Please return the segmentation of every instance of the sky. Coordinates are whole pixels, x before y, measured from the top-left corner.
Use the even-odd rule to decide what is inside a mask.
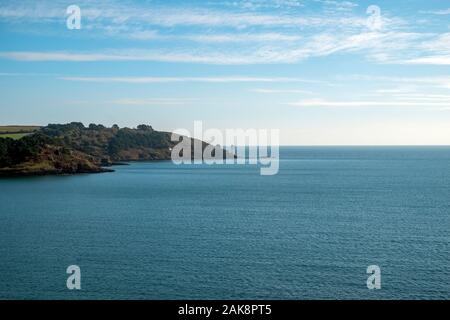
[[[393,0],[381,1],[287,0],[119,1],[110,0],[90,1],[12,1],[0,0],[0,125],[64,123],[75,121],[134,127],[142,123],[150,124],[157,130],[171,131],[180,128],[192,129],[195,121],[203,121],[203,128],[234,129],[279,129],[281,145],[450,145],[450,1]],[[66,9],[71,5],[80,7],[81,29],[69,29],[67,23],[73,22]]]

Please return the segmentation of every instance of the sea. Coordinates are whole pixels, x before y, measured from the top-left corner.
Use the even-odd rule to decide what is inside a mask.
[[[250,164],[209,165],[205,164],[174,165],[171,161],[137,162],[115,167],[113,173],[13,178],[0,178],[0,299],[287,299],[298,300],[321,299],[450,299],[450,147],[281,147],[278,174],[270,176],[260,175],[260,165]],[[69,290],[67,267],[79,266],[81,290]],[[367,283],[372,275],[369,266],[379,267],[380,288],[370,288]]]

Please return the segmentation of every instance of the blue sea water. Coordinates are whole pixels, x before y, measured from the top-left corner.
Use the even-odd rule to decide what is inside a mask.
[[[199,165],[176,166],[170,162],[133,163],[128,166],[117,166],[114,173],[68,176],[0,179],[0,299],[450,299],[450,147],[286,147],[281,150],[280,173],[274,176],[260,176],[258,166],[242,165],[215,166]],[[70,265],[80,265],[82,291],[66,289],[66,268]],[[381,269],[381,290],[369,290],[366,285],[368,265],[378,265]]]

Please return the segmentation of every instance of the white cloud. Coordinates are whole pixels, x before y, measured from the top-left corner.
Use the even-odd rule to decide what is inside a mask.
[[[0,57],[24,61],[152,61],[220,64],[257,64],[296,63],[312,57],[326,56],[338,53],[360,54],[378,63],[449,65],[450,51],[450,33],[440,34],[409,32],[407,23],[402,19],[391,16],[383,11],[381,18],[383,29],[379,32],[371,32],[367,26],[367,15],[350,12],[357,4],[349,1],[317,0],[326,8],[333,8],[325,14],[319,10],[312,13],[294,9],[306,3],[293,0],[273,0],[268,2],[252,0],[222,2],[218,5],[186,6],[154,5],[150,6],[137,2],[126,5],[117,1],[105,0],[94,5],[90,1],[80,0],[78,4],[82,9],[83,26],[87,31],[82,36],[98,36],[117,37],[148,41],[158,40],[158,49],[150,50],[125,49],[118,51],[76,52],[2,52]],[[4,23],[20,21],[24,29],[28,25],[35,33],[40,27],[33,24],[61,23],[65,16],[66,1],[26,1],[22,4],[0,4],[0,20]],[[289,10],[249,10],[249,8],[259,8],[268,5],[278,8],[289,8]],[[229,10],[230,5],[245,6],[238,10]],[[183,43],[183,40],[198,42],[203,46]]]
[[[0,72],[0,76],[11,77],[35,77],[54,76],[58,76],[58,74],[54,73],[23,73],[13,72],[15,73],[7,72]]]
[[[413,85],[417,85],[434,87],[439,88],[445,88],[450,87],[450,76],[421,77],[405,77],[383,76],[354,75],[348,76],[338,76],[337,79],[339,81],[351,80],[356,81],[360,81],[379,82],[384,83],[389,82],[401,84],[403,85],[406,84],[410,87]]]
[[[438,35],[432,39],[421,44],[421,48],[425,50],[433,52],[450,53],[450,33],[444,33]]]
[[[197,47],[148,50],[129,49],[117,50],[110,50],[99,52],[30,52],[24,51],[20,52],[0,52],[0,58],[4,58],[23,61],[71,61],[75,62],[100,61],[149,61],[224,64],[260,64],[295,63],[311,57],[325,56],[340,52],[356,52],[367,51],[374,54],[383,50],[398,50],[408,48],[408,39],[414,39],[418,35],[407,33],[391,33],[387,34],[371,33],[364,33],[350,36],[321,33],[305,39],[300,43],[282,44],[277,43],[276,38],[287,40],[295,40],[278,34],[252,35],[245,41],[246,36],[235,36],[238,41],[249,42],[251,38],[260,40],[270,38],[276,42],[272,45],[235,47],[227,48],[208,47],[204,48]],[[218,41],[226,41],[232,38],[218,37],[209,40]],[[207,40],[204,36],[197,38]]]
[[[215,5],[222,5],[230,7],[243,9],[250,10],[254,10],[270,8],[272,9],[277,8],[293,8],[304,7],[303,0],[257,0],[225,1],[219,1],[215,0],[210,4]]]
[[[394,98],[402,100],[424,101],[433,102],[441,101],[442,102],[450,102],[450,95],[440,94],[415,93],[397,93],[393,95]]]
[[[334,9],[340,11],[349,11],[359,6],[358,5],[358,4],[348,1],[343,1],[325,0],[314,0],[314,1],[322,3],[328,6],[332,6],[333,8]]]
[[[220,64],[241,64],[264,63],[270,63],[269,57],[265,57],[264,52],[257,52],[255,56],[240,54],[231,55],[219,52],[202,52],[182,51],[184,50],[169,52],[171,51],[147,51],[130,49],[117,51],[77,53],[69,52],[0,52],[0,58],[3,58],[22,61],[56,61],[79,62],[112,61],[146,61],[169,62],[197,63]]]
[[[155,105],[155,106],[164,105],[170,106],[171,105],[185,105],[191,103],[196,100],[192,99],[185,99],[165,98],[143,99],[138,99],[127,98],[123,99],[120,99],[111,101],[112,104],[133,106],[134,105],[138,106]]]
[[[82,10],[82,16],[86,23],[95,23],[99,27],[101,23],[105,25],[129,23],[134,25],[141,24],[166,27],[187,26],[247,27],[252,26],[303,26],[307,27],[334,26],[361,26],[365,24],[365,17],[320,16],[305,16],[298,13],[276,11],[272,14],[243,10],[237,12],[226,10],[210,9],[206,6],[198,7],[190,6],[180,7],[165,5],[130,5],[122,4],[116,1],[105,1],[93,3],[89,1],[78,0],[77,4]],[[6,4],[0,5],[0,18],[4,20],[16,20],[25,19],[37,23],[46,23],[59,20],[64,17],[67,1],[24,1],[22,5],[12,4]],[[290,4],[292,9],[294,1],[284,1],[282,6],[280,0],[280,7]]]
[[[261,42],[261,43],[268,42],[289,42],[298,41],[303,38],[299,35],[278,33],[273,32],[265,33],[221,33],[199,34],[171,35],[161,34],[154,30],[149,30],[145,31],[139,31],[123,34],[128,38],[147,41],[148,40],[173,41],[185,40],[202,43],[238,43]],[[115,29],[110,31],[113,33],[119,32]]]
[[[267,94],[305,94],[309,95],[313,94],[313,92],[305,90],[300,90],[290,89],[292,90],[286,89],[282,90],[276,89],[263,89],[259,88],[257,89],[252,89],[251,91],[253,92]]]
[[[257,33],[237,34],[228,34],[215,34],[187,35],[176,37],[174,38],[182,39],[199,42],[223,43],[228,42],[273,42],[284,41],[288,42],[301,40],[299,39],[303,38],[299,35],[284,34],[276,33]]]
[[[311,99],[307,100],[303,100],[296,102],[288,103],[292,106],[303,107],[450,107],[450,101],[444,102],[428,102],[406,101],[396,101],[398,100],[390,101],[330,101],[322,99]]]
[[[394,94],[410,93],[411,92],[415,90],[415,87],[410,86],[406,86],[404,87],[400,87],[385,89],[379,89],[375,91],[377,95]]]
[[[449,15],[450,13],[450,8],[441,10],[433,11],[426,11],[422,13],[425,13],[440,15]]]
[[[428,56],[419,58],[411,59],[404,61],[405,64],[409,64],[430,65],[450,65],[450,55],[447,55],[443,56]]]
[[[219,83],[248,82],[292,82],[315,83],[317,82],[315,81],[299,78],[277,77],[268,78],[264,77],[254,77],[237,76],[233,77],[62,77],[59,79],[70,81],[90,82],[105,83],[132,83],[136,84],[155,83],[163,83],[186,82],[196,82]]]
[[[145,31],[136,31],[128,34],[128,37],[139,40],[149,40],[160,39],[161,37],[156,30],[147,30]]]

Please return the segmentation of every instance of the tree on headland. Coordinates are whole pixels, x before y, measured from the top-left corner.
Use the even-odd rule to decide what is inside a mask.
[[[16,140],[9,138],[0,138],[0,167],[6,167],[11,166],[15,164],[20,163],[36,155],[40,150],[46,143],[50,143],[51,139],[48,137],[40,133],[37,133],[32,135],[24,137],[20,140]]]

